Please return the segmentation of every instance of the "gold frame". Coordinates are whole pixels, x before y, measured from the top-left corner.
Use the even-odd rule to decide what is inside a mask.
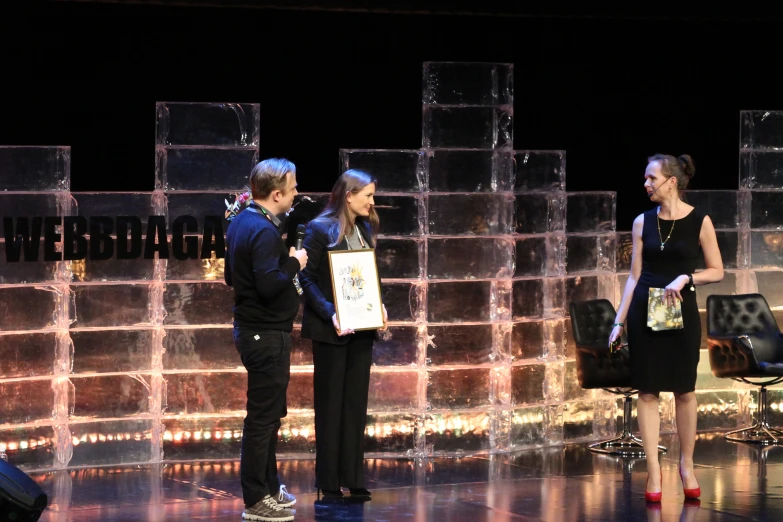
[[[332,260],[333,256],[360,255],[364,255],[371,254],[376,277],[371,280],[366,278],[365,282],[372,284],[373,283],[377,285],[378,302],[372,304],[378,304],[377,308],[380,312],[381,324],[377,326],[369,326],[361,328],[353,328],[354,331],[376,330],[384,327],[383,316],[383,306],[379,272],[378,270],[376,252],[374,248],[369,249],[328,251],[328,256],[333,300],[338,323],[341,327],[339,303],[334,275],[334,265]]]

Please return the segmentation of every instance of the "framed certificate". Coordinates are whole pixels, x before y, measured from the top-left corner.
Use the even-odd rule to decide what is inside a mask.
[[[375,250],[370,248],[361,250],[329,251],[329,263],[334,296],[334,301],[338,322],[343,329],[349,328],[357,331],[383,328],[383,311],[379,278]]]

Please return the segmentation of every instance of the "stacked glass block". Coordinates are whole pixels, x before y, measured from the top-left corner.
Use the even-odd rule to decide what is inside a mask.
[[[783,326],[783,238],[783,111],[755,111],[741,111],[740,142],[740,173],[741,229],[746,235],[742,259],[750,273],[742,291],[759,292],[764,296],[772,309],[779,326]],[[778,427],[783,421],[783,385],[771,386],[768,393],[770,423]],[[758,388],[752,387],[748,392],[749,416],[755,416],[758,410]]]
[[[69,287],[69,263],[62,259],[63,217],[71,215],[70,176],[70,147],[0,147],[0,214],[3,219],[3,234],[0,238],[0,394],[3,398],[0,408],[0,455],[6,455],[10,461],[24,468],[59,468],[67,466],[71,460],[73,447],[69,427],[69,416],[74,407],[74,388],[69,378],[72,361],[72,347],[68,329],[75,316],[73,295]],[[47,258],[57,257],[60,261],[43,261]]]
[[[258,160],[260,106],[256,104],[166,103],[157,103],[156,132],[156,191],[164,202],[168,234],[176,236],[185,232],[185,243],[190,242],[196,258],[159,260],[161,295],[156,305],[156,325],[160,331],[160,342],[156,348],[155,369],[164,381],[160,397],[161,447],[165,460],[201,458],[235,458],[239,453],[246,397],[247,375],[233,343],[232,328],[233,289],[225,285],[223,251],[228,223],[224,218],[227,203],[233,203],[233,197],[249,189],[249,175]],[[181,216],[191,216],[196,219],[190,228]],[[292,384],[297,383],[297,376],[292,376]]]

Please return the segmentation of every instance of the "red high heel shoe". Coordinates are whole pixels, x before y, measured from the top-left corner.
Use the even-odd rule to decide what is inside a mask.
[[[654,503],[661,502],[662,494],[662,471],[661,473],[661,491],[657,492],[653,492],[645,491],[645,500],[648,502],[652,502]],[[649,473],[648,478],[647,483],[649,483]]]
[[[679,472],[683,486],[683,492],[686,499],[693,500],[699,499],[700,495],[700,487],[695,488],[691,489],[687,489],[685,488],[681,467]]]

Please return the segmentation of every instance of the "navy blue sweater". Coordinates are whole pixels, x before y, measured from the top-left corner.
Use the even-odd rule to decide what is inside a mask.
[[[301,302],[292,280],[300,269],[298,259],[290,257],[279,230],[268,218],[248,208],[240,213],[230,222],[226,237],[227,247],[225,261],[225,283],[234,288],[235,304],[233,308],[235,327],[251,329],[271,329],[291,332]]]

